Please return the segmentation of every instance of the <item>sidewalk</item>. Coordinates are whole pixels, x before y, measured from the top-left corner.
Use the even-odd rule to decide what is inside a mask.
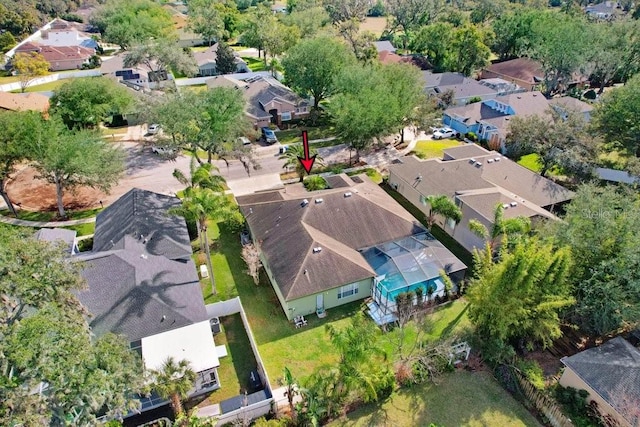
[[[96,218],[95,217],[79,219],[75,220],[59,221],[42,222],[38,221],[33,221],[23,220],[19,219],[0,215],[0,223],[21,226],[39,228],[51,228],[69,226],[91,223],[95,222]]]

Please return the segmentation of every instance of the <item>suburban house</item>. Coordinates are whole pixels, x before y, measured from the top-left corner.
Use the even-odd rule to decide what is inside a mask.
[[[49,104],[49,99],[47,96],[37,93],[20,93],[0,92],[0,111],[4,110],[7,111],[38,111],[44,113],[48,112]]]
[[[590,104],[569,96],[565,96],[563,97],[557,97],[549,100],[549,105],[557,112],[565,117],[572,113],[581,115],[585,122],[589,122],[591,119],[591,113],[595,108]]]
[[[246,219],[252,238],[259,250],[264,267],[286,316],[290,320],[297,316],[316,313],[321,317],[327,309],[372,296],[373,300],[369,305],[369,313],[379,325],[394,321],[395,298],[399,293],[422,288],[425,294],[443,294],[444,286],[439,278],[439,272],[445,269],[455,283],[463,278],[466,266],[432,236],[405,210],[387,194],[364,175],[350,177],[343,174],[327,178],[331,189],[310,193],[300,184],[289,185],[285,189],[238,197],[240,208]]]
[[[528,58],[518,58],[491,64],[481,70],[481,79],[500,78],[513,83],[529,91],[538,90],[543,82],[545,73],[540,63]]]
[[[174,3],[172,4],[164,4],[162,7],[170,13],[174,28],[178,37],[178,45],[183,48],[188,47],[200,46],[206,44],[206,42],[202,36],[191,31],[188,27],[188,7],[183,3]]]
[[[216,60],[217,62],[217,53],[218,45],[217,43],[202,51],[194,52],[193,55],[199,68],[198,76],[202,77],[206,77],[218,75]],[[238,54],[234,52],[236,67],[236,73],[244,73],[250,71],[246,62],[240,58]]]
[[[475,144],[467,144],[445,150],[443,159],[420,160],[414,157],[403,157],[400,164],[394,164],[389,167],[389,184],[428,216],[430,208],[426,199],[430,195],[446,195],[458,205],[462,211],[463,217],[459,223],[436,216],[436,223],[469,251],[484,247],[485,241],[469,230],[469,221],[474,218],[491,230],[493,224],[495,208],[500,204],[504,210],[504,218],[525,217],[534,220],[544,218],[555,219],[553,212],[555,207],[568,201],[573,197],[573,193],[561,186],[537,174],[494,151],[489,151]]]
[[[396,49],[390,41],[386,40],[382,41],[374,41],[373,44],[375,46],[377,53],[386,52],[396,53]]]
[[[124,67],[124,54],[123,53],[104,59],[100,67],[101,75],[114,77],[120,82],[129,87],[137,91],[155,88],[156,82],[150,80],[150,75],[149,70],[142,66],[130,67]]]
[[[87,33],[83,31],[85,25],[56,18],[45,25],[5,54],[7,58],[12,58],[17,52],[39,52],[50,64],[50,71],[55,71],[79,69],[85,64],[89,64],[89,59],[96,54],[97,42]]]
[[[553,99],[549,101],[538,91],[509,94],[480,102],[458,107],[453,107],[445,110],[442,121],[444,125],[449,126],[462,136],[472,132],[481,140],[488,141],[489,145],[494,148],[503,147],[511,118],[515,116],[524,117],[535,115],[551,118],[550,113],[551,108],[564,114],[570,111],[577,111],[587,119],[592,109],[590,105],[576,99],[567,97]]]
[[[596,402],[599,412],[612,418],[621,426],[632,427],[640,425],[640,351],[622,337],[616,337],[597,347],[588,349],[569,357],[565,357],[560,360],[566,366],[559,382],[563,387],[571,387],[589,392],[588,402]]]
[[[596,4],[589,5],[585,7],[585,12],[589,18],[600,20],[609,20],[613,19],[620,13],[619,9],[620,9],[618,2],[606,0]]]
[[[473,79],[467,77],[460,73],[453,72],[437,73],[433,73],[430,71],[423,71],[424,88],[426,93],[433,96],[437,96],[449,91],[453,92],[454,105],[465,105],[471,100],[485,100],[495,98],[499,93],[488,86],[484,85]]]
[[[216,348],[195,265],[191,258],[192,252],[184,218],[167,213],[171,208],[181,205],[177,198],[134,188],[97,215],[93,251],[78,254],[73,259],[82,262],[82,274],[88,284],[87,289],[76,292],[78,298],[91,314],[90,327],[97,336],[110,332],[123,335],[130,341],[132,350],[139,351],[146,369],[159,369],[168,357],[180,360],[187,359],[198,376],[190,394],[195,395],[220,388],[217,371],[221,354]],[[141,398],[143,411],[166,403],[156,395]]]
[[[479,83],[497,92],[497,95],[500,96],[508,95],[514,93],[526,92],[526,89],[522,88],[515,83],[499,78],[479,79]]]
[[[89,64],[91,59],[95,54],[95,49],[81,46],[49,46],[34,42],[27,42],[16,48],[15,53],[23,53],[36,52],[43,56],[46,61],[50,64],[49,71],[56,71],[80,69],[85,65]]]
[[[42,228],[35,233],[34,238],[40,241],[45,241],[61,245],[62,248],[71,255],[79,253],[78,243],[76,236],[76,231],[74,230],[59,228]]]
[[[290,89],[271,76],[259,75],[253,75],[242,78],[238,76],[224,75],[205,80],[209,89],[217,87],[232,87],[241,91],[246,101],[245,112],[256,129],[273,124],[280,126],[284,122],[290,121],[295,119],[307,117],[310,111],[310,103],[296,94]]]

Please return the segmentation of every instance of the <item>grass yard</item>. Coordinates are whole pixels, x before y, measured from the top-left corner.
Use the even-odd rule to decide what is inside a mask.
[[[486,426],[517,427],[532,426],[540,426],[537,420],[493,379],[490,373],[482,371],[477,372],[458,371],[442,376],[438,385],[427,384],[397,391],[384,403],[376,405],[368,405],[358,409],[341,419],[328,424],[333,427],[380,426],[408,427],[415,426],[427,426],[431,423],[444,427],[465,426],[477,427]]]
[[[57,211],[37,211],[17,210],[18,218],[23,220],[47,222],[56,220],[57,215]],[[67,219],[70,220],[89,218],[96,216],[103,208],[98,208],[96,209],[91,209],[79,211],[66,210]],[[7,216],[12,216],[8,209],[0,209],[0,215]]]
[[[250,344],[239,313],[219,319],[222,325],[222,333],[215,335],[214,339],[217,346],[222,345],[226,346],[228,355],[220,359],[220,366],[218,369],[218,374],[221,388],[211,393],[205,401],[199,406],[207,406],[238,395],[249,389],[249,375],[250,371],[256,368],[256,362],[250,347]]]
[[[420,158],[424,159],[437,158],[443,158],[443,150],[461,145],[463,145],[460,142],[454,139],[448,139],[446,140],[437,140],[439,141],[431,140],[426,140],[418,141],[414,149],[413,148],[413,153]]]
[[[333,126],[325,125],[326,126],[308,127],[300,126],[299,128],[284,130],[276,132],[277,137],[281,144],[299,143],[302,141],[301,132],[307,129],[309,141],[327,138],[335,136],[335,130]]]
[[[377,170],[373,168],[367,168],[363,170],[360,170],[348,173],[347,175],[352,176],[358,175],[362,173],[365,173],[373,182],[377,184],[381,184],[383,180],[381,173]]]
[[[380,37],[386,27],[387,21],[386,17],[366,17],[364,21],[360,26],[359,30],[362,32],[365,31],[369,31],[373,33],[378,37]]]
[[[253,72],[261,71],[265,71],[266,69],[264,62],[262,58],[248,57],[242,57],[242,58],[247,64],[249,69]]]
[[[44,92],[53,91],[65,83],[70,81],[73,79],[63,79],[55,81],[39,85],[30,85],[26,88],[25,92]],[[12,91],[12,93],[20,93],[20,89]]]
[[[523,166],[532,171],[536,172],[540,172],[541,168],[540,164],[538,162],[539,155],[535,153],[533,153],[524,156],[520,158],[520,159],[517,163]]]
[[[89,235],[94,234],[95,230],[95,222],[91,222],[91,223],[82,224],[70,226],[63,227],[61,227],[66,229],[75,230],[77,234],[77,237]]]

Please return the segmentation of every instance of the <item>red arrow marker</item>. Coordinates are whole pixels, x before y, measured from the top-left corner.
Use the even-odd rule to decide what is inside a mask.
[[[304,158],[298,156],[298,158],[305,171],[309,174],[312,168],[316,158],[316,155],[309,157],[309,144],[307,132],[306,130],[302,132],[303,143],[304,153]]]

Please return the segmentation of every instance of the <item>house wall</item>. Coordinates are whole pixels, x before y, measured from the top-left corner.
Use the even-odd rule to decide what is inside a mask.
[[[371,297],[372,277],[354,283],[358,285],[358,293],[347,297],[338,298],[341,286],[322,292],[323,296],[324,308],[328,309],[365,298]],[[293,300],[287,301],[285,312],[290,313],[289,320],[298,315],[307,315],[316,313],[316,299],[318,294],[314,294],[305,297]]]
[[[50,66],[49,71],[59,71],[66,70],[81,69],[83,64],[88,63],[88,57],[83,59],[66,60],[54,61],[50,61]]]
[[[479,215],[472,209],[463,203],[460,206],[463,216],[461,220],[452,231],[446,230],[450,235],[467,250],[471,252],[476,248],[483,249],[486,243],[486,240],[479,237],[472,232],[469,228],[469,221],[474,218],[485,226],[490,231],[493,224],[485,218]]]
[[[451,128],[457,132],[463,135],[470,132],[478,133],[479,126],[476,122],[468,125],[464,123],[445,113],[443,117],[443,124]]]
[[[565,367],[564,371],[560,380],[560,384],[565,387],[572,387],[578,389],[585,390],[590,394],[587,398],[588,402],[596,401],[599,411],[609,415],[617,420],[620,426],[625,427],[632,427],[630,423],[626,420],[608,403],[585,382],[569,367]]]
[[[199,67],[199,75],[203,77],[214,76],[218,74],[217,72],[217,68],[215,63],[207,63],[200,66]]]
[[[42,44],[52,46],[62,47],[63,46],[80,46],[82,42],[83,38],[81,38],[79,33],[74,29],[67,29],[63,30],[49,30],[46,35],[46,39],[44,36],[42,39]]]

